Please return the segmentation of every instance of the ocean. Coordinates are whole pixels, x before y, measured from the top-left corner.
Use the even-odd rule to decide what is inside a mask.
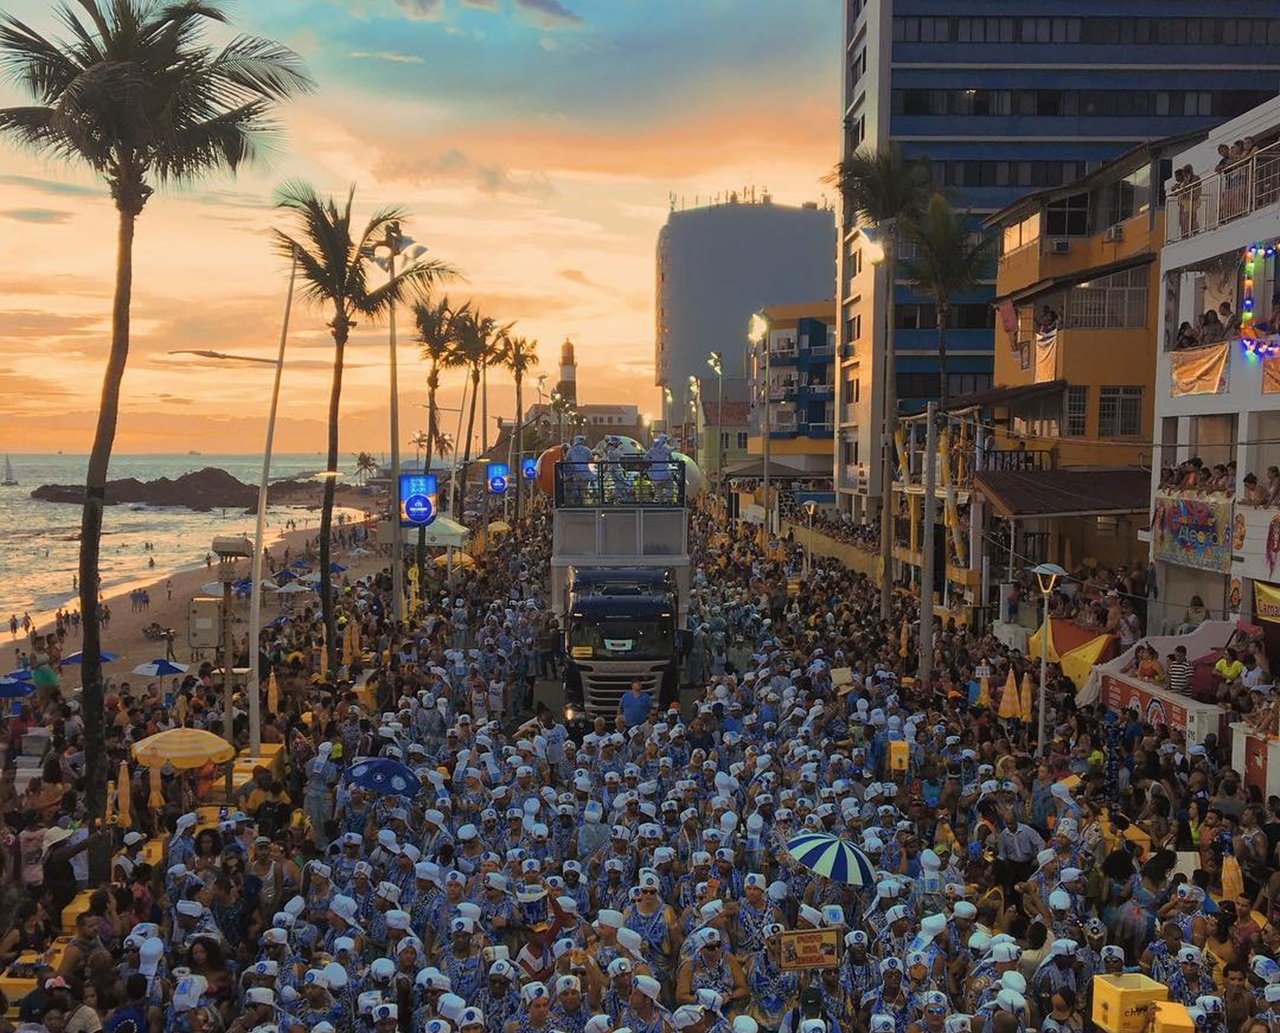
[[[10,614],[43,613],[74,602],[73,578],[78,572],[78,537],[81,513],[80,506],[32,500],[29,493],[41,484],[83,484],[88,455],[11,455],[10,459],[18,486],[0,486],[0,620],[7,622]],[[242,534],[253,538],[255,516],[235,509],[199,513],[179,508],[124,505],[106,507],[100,566],[105,594],[131,582],[156,580],[165,574],[200,567],[214,535]],[[261,471],[261,455],[115,455],[110,462],[109,479],[174,477],[208,467],[220,468],[245,483],[256,484]],[[316,472],[325,468],[322,454],[273,455],[272,479]],[[318,511],[281,507],[268,512],[267,541],[275,540],[286,518],[317,525]]]

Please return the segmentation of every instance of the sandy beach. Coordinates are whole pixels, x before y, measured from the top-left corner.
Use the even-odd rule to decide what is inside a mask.
[[[104,597],[112,616],[102,635],[103,649],[119,655],[119,660],[105,666],[107,679],[117,681],[129,678],[133,669],[143,663],[165,656],[166,643],[147,639],[142,631],[153,622],[176,631],[174,653],[179,663],[191,661],[187,640],[190,599],[206,594],[202,586],[219,579],[216,559],[211,566],[158,574],[154,579],[144,579],[112,588]],[[287,547],[293,560],[301,556],[318,533],[318,513],[312,523],[284,533],[268,545],[268,551],[281,566]],[[350,550],[335,546],[332,559],[349,568],[340,577],[354,579],[386,567],[388,559],[374,550],[362,555],[351,555]],[[4,628],[9,653],[6,670],[18,666],[18,650],[26,650],[29,640],[20,628],[16,640]],[[244,634],[249,611],[248,597],[232,600],[237,639]],[[275,593],[266,592],[263,598],[262,618],[264,623],[283,612]],[[54,631],[55,612],[31,614],[40,634]],[[151,595],[149,608],[134,612],[129,594],[143,588]],[[62,668],[63,691],[73,691],[78,686],[77,666]],[[81,634],[71,631],[63,642],[63,653],[79,651]],[[300,611],[319,597],[313,594],[294,597],[293,609]],[[235,563],[235,579],[250,576],[250,559]]]

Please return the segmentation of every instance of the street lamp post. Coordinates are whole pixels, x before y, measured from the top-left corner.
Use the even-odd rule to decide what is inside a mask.
[[[700,458],[698,451],[698,432],[697,423],[700,404],[700,385],[696,375],[689,375],[688,380],[688,389],[691,421],[690,425],[689,448],[691,457],[697,462]]]
[[[896,280],[896,256],[895,252],[896,224],[888,221],[877,228],[883,232],[878,239],[864,227],[860,230],[868,241],[867,256],[874,267],[885,266],[886,296],[884,300],[881,453],[881,504],[880,508],[882,573],[881,582],[881,618],[888,621],[892,615],[892,501],[894,430],[896,399],[891,313]]]
[[[1067,571],[1059,565],[1051,563],[1041,563],[1031,570],[1036,576],[1043,599],[1043,622],[1041,630],[1039,707],[1036,756],[1043,756],[1045,749],[1045,721],[1048,651],[1049,623],[1049,600],[1057,582],[1062,577],[1067,576]]]
[[[763,410],[763,421],[761,426],[762,448],[762,481],[764,508],[765,512],[763,542],[767,545],[770,522],[770,505],[769,500],[770,478],[770,451],[771,421],[769,379],[770,369],[769,322],[763,314],[757,313],[750,318],[749,334],[752,341],[759,341],[763,348],[763,376],[762,380]]]
[[[723,455],[726,443],[723,428],[723,355],[718,351],[712,351],[708,358],[708,364],[717,377],[717,406],[715,426],[716,430],[716,489],[718,498],[722,495],[721,483],[723,472]]]
[[[805,576],[809,575],[811,565],[812,533],[813,519],[818,507],[816,502],[811,499],[803,503],[803,507],[807,520],[807,534],[805,546],[804,569]]]

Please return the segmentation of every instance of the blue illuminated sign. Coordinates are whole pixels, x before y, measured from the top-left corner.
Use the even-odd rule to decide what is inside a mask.
[[[509,471],[506,464],[492,463],[487,466],[487,480],[489,492],[496,495],[505,494],[508,486]]]
[[[522,459],[521,464],[521,471],[522,475],[525,480],[531,480],[535,479],[537,470],[537,459],[530,457]]]
[[[418,527],[430,525],[437,515],[437,477],[429,474],[402,474],[400,478],[399,495],[400,523],[402,527]]]

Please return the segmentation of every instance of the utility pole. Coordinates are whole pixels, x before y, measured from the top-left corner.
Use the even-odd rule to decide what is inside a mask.
[[[883,262],[887,283],[884,304],[883,337],[884,345],[883,368],[882,459],[880,520],[882,569],[881,588],[881,618],[888,621],[892,616],[892,560],[893,538],[892,523],[893,479],[895,444],[894,437],[896,418],[897,396],[896,391],[892,317],[896,275],[896,253],[897,225],[893,220],[881,225],[885,231],[882,246],[884,254]]]
[[[927,688],[927,684],[932,675],[933,649],[933,598],[935,574],[935,554],[934,543],[936,516],[937,443],[937,403],[930,401],[927,406],[927,425],[924,482],[924,523],[922,547],[922,574],[920,616],[921,621],[918,681]]]

